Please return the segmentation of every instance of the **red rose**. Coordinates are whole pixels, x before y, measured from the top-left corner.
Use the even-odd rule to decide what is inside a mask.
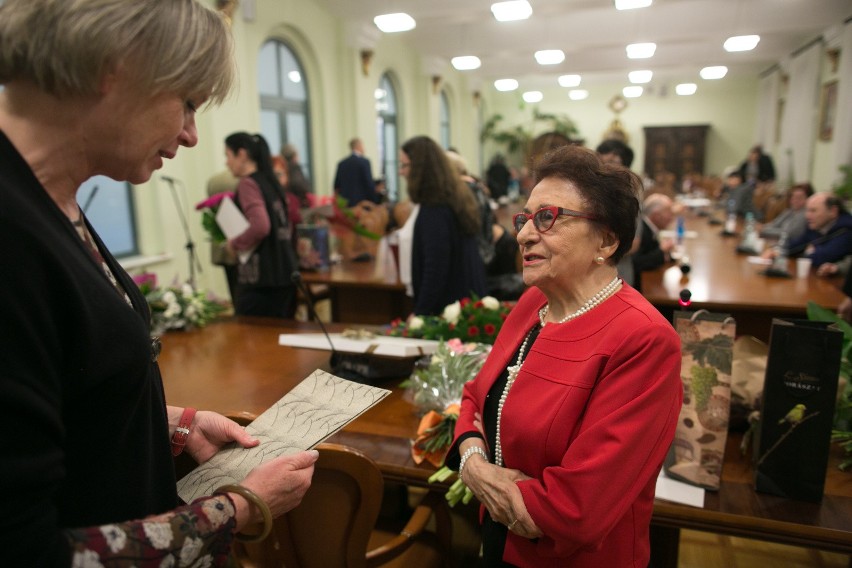
[[[460,300],[460,307],[464,308],[465,307],[469,304],[470,304],[471,300],[468,298],[464,298]]]
[[[451,331],[455,330],[456,326],[454,323],[450,323],[448,326],[448,329]]]
[[[489,323],[484,326],[484,330],[487,335],[494,335],[495,331],[495,326]]]
[[[478,301],[474,304],[474,308],[482,308],[484,305],[482,301],[480,301],[482,300]]]
[[[479,334],[479,328],[476,326],[470,326],[468,329],[468,336],[472,336],[471,337],[475,336]]]

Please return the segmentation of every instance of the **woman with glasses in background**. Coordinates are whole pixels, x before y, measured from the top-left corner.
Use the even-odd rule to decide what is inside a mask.
[[[657,476],[674,434],[682,399],[680,341],[673,328],[639,293],[618,278],[616,264],[632,245],[642,183],[636,175],[624,168],[604,164],[594,152],[570,145],[546,154],[536,167],[536,182],[523,212],[513,218],[522,255],[524,283],[529,287],[510,313],[479,376],[466,385],[448,465],[459,468],[460,477],[484,506],[482,536],[486,566],[569,566],[575,567],[646,566],[650,557],[649,528]]]

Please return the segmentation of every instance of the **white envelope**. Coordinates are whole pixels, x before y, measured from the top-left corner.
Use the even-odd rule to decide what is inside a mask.
[[[239,209],[229,197],[222,198],[215,220],[229,241],[237,237],[247,230],[250,226],[248,221]],[[245,263],[251,255],[254,249],[246,251],[238,251],[237,255],[241,264]]]

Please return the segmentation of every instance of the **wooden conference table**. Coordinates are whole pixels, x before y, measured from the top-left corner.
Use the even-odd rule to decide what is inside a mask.
[[[316,325],[280,320],[235,319],[216,322],[201,330],[165,333],[160,360],[168,404],[230,413],[242,411],[259,414],[317,368],[328,370],[329,352],[278,346],[278,334],[290,332],[319,332]],[[675,566],[677,561],[678,530],[685,528],[816,548],[852,555],[852,474],[839,471],[840,448],[833,444],[826,482],[825,497],[820,504],[795,501],[755,492],[752,487],[752,472],[749,460],[740,456],[737,448],[739,437],[731,434],[725,457],[722,486],[717,493],[707,492],[703,509],[657,500],[654,507],[653,526],[667,538],[654,542],[655,555],[665,559],[660,565]],[[415,465],[410,455],[410,439],[414,436],[419,419],[416,409],[405,399],[396,379],[380,385],[392,389],[393,393],[329,440],[357,448],[376,461],[387,480],[425,487],[433,469],[429,464]],[[332,330],[340,330],[345,326],[331,325]]]
[[[788,269],[793,278],[773,278],[759,273],[767,267],[749,262],[748,256],[735,252],[742,236],[721,236],[722,226],[708,224],[708,218],[686,214],[686,230],[696,232],[695,238],[684,239],[684,252],[689,258],[690,271],[684,276],[678,263],[673,262],[653,271],[643,272],[641,278],[642,294],[661,311],[678,309],[681,290],[687,288],[691,293],[691,310],[702,309],[731,314],[737,321],[737,335],[748,334],[768,342],[772,318],[805,318],[808,300],[834,311],[845,296],[838,288],[842,283],[841,277],[827,278],[817,277],[813,269],[806,278],[797,278],[794,259],[788,260]]]

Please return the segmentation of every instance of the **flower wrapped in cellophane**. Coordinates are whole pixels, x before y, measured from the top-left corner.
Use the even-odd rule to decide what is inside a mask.
[[[477,375],[491,349],[490,345],[478,343],[464,343],[456,338],[440,344],[436,351],[427,362],[418,364],[410,378],[402,383],[416,406],[425,412],[418,429],[418,435],[412,445],[412,457],[417,464],[425,460],[438,467],[442,465],[452,439],[464,385]]]

